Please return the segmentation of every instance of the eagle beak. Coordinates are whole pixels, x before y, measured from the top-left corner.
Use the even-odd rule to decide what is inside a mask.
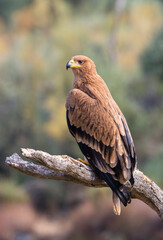
[[[67,71],[68,69],[69,68],[79,68],[82,66],[77,63],[72,59],[71,60],[67,62],[66,67]]]
[[[71,67],[71,64],[69,60],[66,65],[66,70],[69,70],[67,69]]]

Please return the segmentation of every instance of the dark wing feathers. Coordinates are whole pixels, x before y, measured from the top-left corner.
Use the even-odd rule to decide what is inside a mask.
[[[81,142],[77,144],[79,145],[79,146],[84,155],[86,156],[91,165],[94,169],[98,176],[105,180],[106,182],[112,190],[114,192],[115,192],[120,199],[124,205],[125,207],[130,200],[130,196],[127,193],[126,189],[125,188],[121,190],[119,189],[123,187],[122,186],[117,180],[115,180],[113,175],[107,172],[106,173],[102,171],[101,172],[100,166],[101,168],[100,163],[103,162],[101,154],[90,148],[86,145]],[[99,163],[99,166],[96,166],[96,163]]]
[[[122,184],[131,179],[132,175],[135,165],[135,152],[132,138],[129,131],[126,121],[113,99],[111,106],[103,107],[99,101],[89,96],[80,90],[78,89],[74,89],[69,92],[66,103],[67,113],[67,120],[69,129],[71,133],[75,138],[79,145],[81,143],[87,146],[96,152],[96,157],[92,160],[95,167],[104,173],[109,173]]]
[[[67,121],[68,127],[70,132],[77,140],[78,145],[81,146],[81,143],[85,145],[89,148],[93,149],[97,149],[99,148],[99,151],[97,151],[95,150],[96,154],[96,157],[93,159],[92,160],[95,167],[99,169],[99,170],[107,173],[107,172],[113,175],[115,174],[115,173],[106,162],[105,162],[100,153],[100,143],[102,147],[103,146],[102,142],[99,143],[93,138],[85,132],[82,131],[81,128],[77,128],[73,125],[71,125],[69,120],[68,113],[69,113],[68,110],[66,111]],[[89,158],[89,156],[84,152],[85,157]],[[82,149],[81,151],[83,152]],[[95,157],[95,154],[94,155]]]

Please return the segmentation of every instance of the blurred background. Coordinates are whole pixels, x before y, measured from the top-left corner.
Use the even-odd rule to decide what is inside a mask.
[[[132,240],[159,240],[163,239],[163,226],[155,212],[138,200],[133,200],[129,207],[123,209],[120,217],[113,215],[111,191],[107,189],[93,189],[73,184],[48,180],[43,180],[28,176],[6,166],[4,162],[6,157],[15,152],[19,153],[20,147],[26,147],[43,150],[52,154],[65,154],[75,157],[82,157],[77,145],[68,131],[65,118],[65,98],[72,85],[72,71],[65,71],[65,65],[71,56],[79,54],[86,55],[93,59],[97,67],[98,72],[106,82],[114,98],[120,107],[126,118],[134,140],[138,157],[138,168],[163,188],[163,0],[149,0],[66,0],[0,0],[0,240],[49,240],[53,239],[62,240]]]

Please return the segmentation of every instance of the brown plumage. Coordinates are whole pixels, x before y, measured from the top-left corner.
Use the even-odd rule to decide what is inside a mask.
[[[133,141],[126,121],[121,111],[113,99],[107,86],[102,78],[97,74],[95,65],[93,61],[87,57],[83,56],[73,56],[67,64],[66,69],[71,68],[74,74],[73,85],[73,89],[68,94],[66,102],[67,116],[67,121],[70,132],[76,140],[82,152],[89,162],[92,167],[101,178],[104,179],[111,188],[113,192],[113,201],[115,213],[119,215],[121,210],[120,207],[120,200],[126,206],[130,201],[130,195],[124,187],[124,183],[129,180],[132,185],[134,184],[133,173],[136,163],[136,155]]]

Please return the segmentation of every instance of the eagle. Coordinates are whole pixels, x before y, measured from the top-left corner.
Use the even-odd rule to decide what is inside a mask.
[[[73,79],[73,89],[68,93],[66,101],[66,115],[68,128],[73,137],[75,138],[78,145],[86,160],[98,176],[100,178],[104,180],[111,189],[113,193],[113,209],[116,215],[120,215],[121,211],[121,201],[125,207],[126,205],[131,202],[131,193],[125,186],[125,184],[128,180],[133,188],[134,182],[133,174],[136,166],[137,158],[132,137],[125,118],[120,109],[112,97],[110,92],[105,82],[97,73],[95,64],[89,57],[78,55],[71,58],[66,65],[66,69],[71,68],[74,76]]]

